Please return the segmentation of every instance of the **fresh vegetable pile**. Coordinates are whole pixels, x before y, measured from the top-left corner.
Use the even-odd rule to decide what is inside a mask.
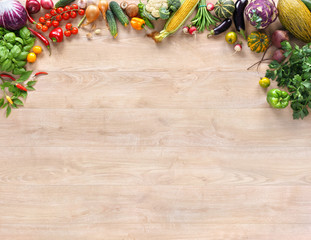
[[[35,62],[43,50],[40,46],[34,46],[36,38],[41,41],[51,55],[51,41],[56,46],[64,41],[64,36],[68,38],[78,34],[80,27],[90,29],[86,36],[91,41],[93,34],[101,34],[101,30],[97,28],[95,22],[100,16],[104,19],[112,37],[117,39],[118,33],[117,21],[124,27],[130,26],[136,30],[147,30],[146,35],[151,37],[158,43],[181,28],[185,34],[194,35],[208,30],[207,38],[225,33],[225,41],[233,46],[234,53],[242,51],[242,41],[246,41],[250,51],[263,54],[261,60],[249,68],[266,61],[271,62],[265,76],[259,81],[259,85],[264,88],[268,88],[271,80],[276,80],[279,87],[283,87],[286,91],[279,89],[270,89],[267,93],[267,101],[273,108],[282,109],[290,105],[293,110],[293,119],[302,119],[309,114],[309,108],[311,108],[311,42],[311,18],[311,0],[278,0],[278,7],[273,0],[217,0],[214,4],[205,0],[140,0],[137,4],[124,1],[120,3],[106,0],[77,0],[59,0],[54,4],[53,0],[26,0],[25,8],[18,0],[0,0],[0,86],[2,93],[0,100],[0,107],[6,108],[6,116],[10,115],[12,109],[23,105],[22,99],[26,99],[28,91],[34,90],[37,76],[46,72],[40,72],[32,76],[32,71],[26,71],[26,64]],[[308,43],[302,47],[292,46],[289,41],[288,31],[277,30],[270,36],[264,32],[278,17],[285,28],[297,38]],[[147,32],[154,28],[153,22],[159,19],[167,20],[162,31]],[[253,29],[247,37],[245,20],[249,22]],[[271,46],[276,48],[271,57],[264,58]],[[76,27],[70,21],[80,16],[82,18]],[[39,13],[43,8],[45,12],[36,20],[31,15]],[[197,8],[197,12],[194,17],[185,25],[188,19]],[[235,30],[228,31],[234,23]],[[25,26],[28,19],[29,25]]]

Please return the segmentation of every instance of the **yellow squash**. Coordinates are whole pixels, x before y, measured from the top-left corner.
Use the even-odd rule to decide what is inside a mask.
[[[304,3],[300,0],[279,0],[277,6],[279,14],[279,19],[283,26],[289,31],[297,38],[305,42],[311,42],[311,13]]]

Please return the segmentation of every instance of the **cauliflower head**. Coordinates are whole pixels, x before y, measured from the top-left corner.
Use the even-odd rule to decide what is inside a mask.
[[[146,11],[148,11],[152,16],[156,18],[160,18],[160,11],[162,12],[166,10],[168,10],[168,0],[149,0],[147,4],[146,5]]]

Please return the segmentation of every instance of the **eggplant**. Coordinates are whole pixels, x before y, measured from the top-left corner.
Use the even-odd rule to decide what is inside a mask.
[[[235,4],[235,10],[233,14],[233,19],[237,32],[241,34],[242,35],[244,39],[246,39],[245,32],[245,24],[244,15],[244,11],[248,3],[248,0],[237,0]]]
[[[206,36],[209,37],[213,35],[218,35],[224,32],[229,29],[232,24],[232,20],[230,18],[226,18],[228,19],[225,19],[222,23],[212,30],[211,29],[210,33]]]

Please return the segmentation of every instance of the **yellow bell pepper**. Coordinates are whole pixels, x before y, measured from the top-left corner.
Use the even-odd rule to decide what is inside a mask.
[[[145,21],[143,19],[135,17],[134,16],[131,20],[131,22],[130,22],[132,27],[137,30],[139,30],[143,29],[145,25]]]

